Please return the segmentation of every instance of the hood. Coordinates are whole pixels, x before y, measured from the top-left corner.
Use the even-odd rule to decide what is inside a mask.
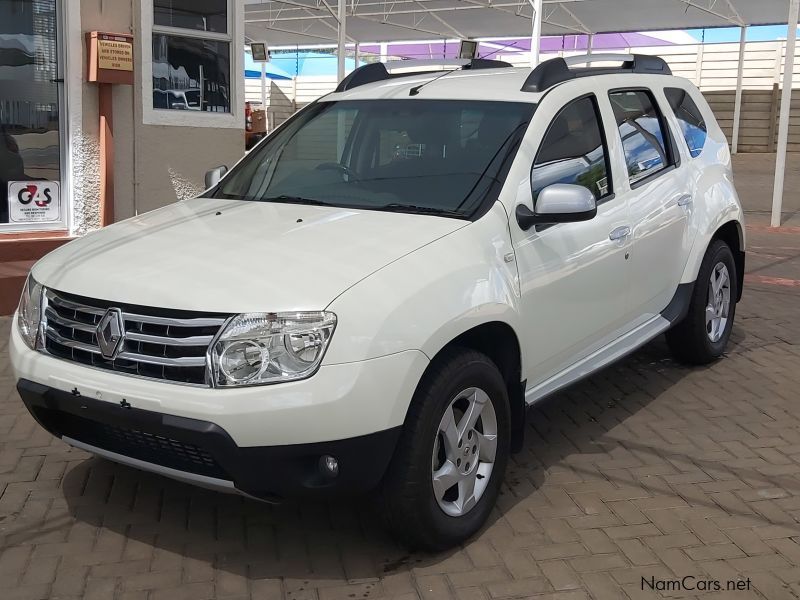
[[[111,226],[64,245],[35,264],[32,275],[46,287],[91,298],[145,306],[229,313],[266,311],[321,310],[346,289],[395,260],[468,224],[461,220],[424,215],[287,204],[199,198],[180,202]]]

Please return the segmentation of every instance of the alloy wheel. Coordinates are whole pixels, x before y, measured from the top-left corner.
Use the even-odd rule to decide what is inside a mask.
[[[441,509],[449,516],[460,517],[475,507],[485,491],[493,471],[497,449],[497,419],[494,407],[487,393],[479,388],[471,387],[457,394],[449,403],[439,424],[433,450],[432,463],[432,481],[434,494]]]
[[[705,313],[706,331],[711,342],[717,343],[724,334],[728,320],[730,305],[730,278],[727,266],[719,261],[712,270],[708,286],[708,295]]]

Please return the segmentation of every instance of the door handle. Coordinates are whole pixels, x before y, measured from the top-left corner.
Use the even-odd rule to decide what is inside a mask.
[[[681,207],[690,205],[693,201],[692,195],[686,194],[682,195],[677,198],[676,204]]]
[[[623,239],[631,234],[631,228],[628,226],[621,226],[614,229],[609,235],[609,240],[615,241]]]

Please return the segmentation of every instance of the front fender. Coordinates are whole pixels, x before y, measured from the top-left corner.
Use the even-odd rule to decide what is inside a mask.
[[[325,358],[325,365],[365,360],[409,350],[420,350],[430,358],[461,333],[486,322],[503,322],[518,331],[519,307],[518,276],[508,228],[508,217],[500,202],[480,219],[411,253],[383,268],[349,289],[333,301],[327,309],[338,315],[337,328]]]

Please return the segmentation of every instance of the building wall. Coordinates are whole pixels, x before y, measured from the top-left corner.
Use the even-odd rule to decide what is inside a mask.
[[[146,125],[143,121],[141,66],[142,44],[152,42],[142,36],[137,22],[141,0],[80,0],[81,38],[84,71],[81,75],[82,85],[82,115],[81,132],[72,138],[76,167],[73,227],[77,235],[99,227],[99,126],[97,85],[85,82],[86,49],[83,34],[93,30],[135,34],[134,86],[115,85],[113,92],[114,132],[114,175],[115,195],[114,202],[115,220],[122,220],[185,198],[193,197],[202,190],[204,173],[209,169],[222,164],[230,166],[240,158],[244,151],[243,130],[226,128]],[[78,75],[72,72],[69,76],[74,82]],[[233,72],[232,81],[239,75]],[[240,51],[237,43],[234,51]]]

